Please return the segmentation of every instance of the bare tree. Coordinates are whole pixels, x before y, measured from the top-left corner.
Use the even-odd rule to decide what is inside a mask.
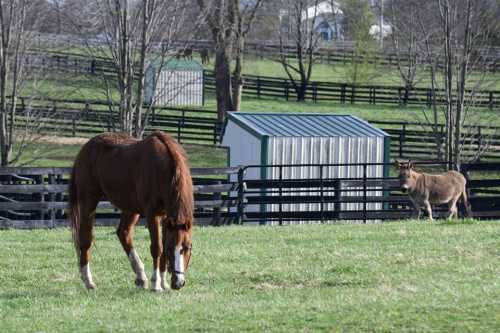
[[[319,36],[315,31],[319,0],[283,0],[281,6],[279,33],[279,61],[282,65],[297,95],[297,101],[305,101],[307,90],[309,86],[314,62],[314,55],[319,47]]]
[[[245,46],[245,40],[251,28],[257,12],[263,0],[257,0],[253,3],[247,2],[243,6],[240,4],[240,0],[233,0],[233,7],[239,9],[236,10],[235,29],[236,27],[235,36],[235,43],[234,52],[235,66],[233,72],[233,97],[234,111],[240,111],[241,105],[241,99],[243,88],[243,80],[242,76],[243,64],[243,57]]]
[[[198,5],[207,24],[210,30],[214,44],[215,54],[215,62],[214,66],[215,74],[217,108],[218,112],[218,121],[224,121],[226,111],[237,111],[240,109],[243,84],[242,74],[243,58],[246,37],[252,26],[256,13],[263,1],[264,0],[246,1],[242,4],[239,0],[197,0]],[[235,59],[235,67],[233,72],[231,72],[231,63]]]
[[[140,138],[143,134],[150,115],[153,103],[146,107],[144,105],[146,69],[149,64],[156,63],[157,76],[160,74],[166,63],[175,52],[173,42],[184,23],[183,18],[187,7],[184,1],[178,0],[173,1],[145,0],[136,1],[128,0],[92,0],[84,8],[87,13],[83,20],[74,17],[74,25],[81,28],[81,33],[86,39],[87,50],[93,57],[111,57],[116,75],[110,78],[109,73],[103,73],[103,87],[111,108],[115,108],[113,94],[117,91],[119,95],[119,103],[117,107],[120,121],[120,130]],[[197,25],[193,24],[192,31],[196,29]]]
[[[392,12],[394,18],[392,24],[399,22],[406,28],[406,33],[398,35],[398,29],[393,29],[400,44],[410,46],[406,51],[417,59],[406,72],[400,71],[410,84],[415,71],[421,68],[430,74],[430,85],[432,116],[424,108],[422,113],[427,124],[432,124],[436,140],[438,156],[452,164],[458,165],[465,160],[477,159],[485,150],[487,140],[481,140],[481,144],[473,156],[464,156],[463,150],[478,135],[471,129],[482,124],[488,126],[488,121],[477,116],[477,92],[488,87],[488,65],[491,60],[488,56],[491,46],[492,35],[500,28],[498,20],[495,16],[499,6],[498,2],[487,0],[456,0],[420,1],[412,6],[412,2],[393,0],[391,6],[398,5],[400,10]],[[444,132],[438,131],[440,119],[444,119]],[[410,6],[410,12],[401,12],[401,6]],[[421,62],[427,68],[422,68]]]
[[[32,36],[42,14],[39,10],[39,1],[15,0],[0,0],[0,115],[0,163],[3,167],[13,162],[11,156],[15,139],[15,135],[16,117],[15,113],[17,106],[18,98],[26,79],[27,75],[24,68],[27,56],[27,52],[33,40]],[[19,154],[16,154],[15,160]],[[37,13],[36,17],[33,13]]]

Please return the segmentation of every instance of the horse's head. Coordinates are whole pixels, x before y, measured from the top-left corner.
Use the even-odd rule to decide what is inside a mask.
[[[177,224],[172,221],[167,221],[166,232],[164,236],[164,250],[168,265],[168,272],[171,273],[171,288],[177,290],[183,287],[186,281],[185,276],[188,269],[192,251],[192,228],[190,224]]]
[[[400,186],[403,192],[405,192],[414,188],[416,184],[416,177],[414,177],[413,172],[413,165],[411,161],[402,161],[396,160],[396,166],[398,167],[399,171],[399,176]]]

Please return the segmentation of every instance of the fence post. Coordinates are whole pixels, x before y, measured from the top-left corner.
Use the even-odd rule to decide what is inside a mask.
[[[289,85],[288,80],[285,80],[285,98],[288,102],[289,98]]]
[[[320,170],[320,205],[321,219],[321,223],[324,223],[324,191],[323,172],[323,166],[321,165],[319,166]]]
[[[340,179],[335,179],[333,183],[334,189],[334,208],[335,216],[338,220],[340,218],[341,208],[342,187],[342,184]]]
[[[214,205],[213,209],[212,224],[217,226],[220,225],[221,211],[219,206]],[[221,200],[221,192],[214,192],[212,198],[213,196],[214,203]],[[217,181],[216,184],[221,184],[221,181]]]
[[[55,217],[56,212],[54,207],[51,207],[50,210],[50,215],[51,223],[50,228],[54,228],[55,226]],[[48,178],[49,185],[54,185],[55,183],[55,178],[54,174],[50,174],[49,173]],[[55,202],[55,196],[53,192],[50,192],[49,195],[49,202],[51,203]]]
[[[356,90],[354,85],[352,85],[351,88],[351,104],[354,104],[355,102],[355,94],[356,94],[355,90]]]
[[[367,166],[366,162],[363,166],[363,223],[367,223],[367,179]]]
[[[340,99],[341,104],[345,104],[346,98],[346,90],[347,86],[346,84],[342,84],[341,88],[341,92]]]
[[[313,102],[316,103],[317,103],[317,92],[318,94],[317,89],[318,89],[317,86],[317,82],[313,82],[312,84],[313,92]]]
[[[236,223],[238,224],[242,224],[243,222],[244,214],[245,194],[245,190],[244,175],[245,169],[241,166],[238,171],[238,197],[237,210]]]
[[[257,79],[257,97],[260,98],[261,96],[261,81],[259,76]]]
[[[490,91],[489,94],[489,108],[492,109],[493,109],[493,91]]]
[[[75,137],[76,137],[76,119],[74,116],[72,119],[72,136]]]
[[[177,140],[180,144],[181,142],[181,121],[179,118],[178,122],[177,131]]]
[[[283,184],[283,177],[282,172],[283,174],[283,167],[281,164],[279,167],[279,224],[280,226],[283,225],[283,220],[282,215],[283,211],[282,204],[282,196],[283,192],[282,188]]]

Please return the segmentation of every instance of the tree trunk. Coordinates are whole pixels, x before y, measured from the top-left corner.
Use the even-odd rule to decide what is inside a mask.
[[[243,33],[240,31],[237,33],[241,36],[237,38],[236,44],[235,67],[233,74],[233,82],[232,80],[233,88],[233,97],[234,111],[241,111],[241,103],[243,87],[244,81],[243,82],[242,71],[243,54],[244,46],[244,37],[240,35]]]
[[[7,166],[9,161],[9,157],[11,149],[8,136],[8,117],[7,98],[6,94],[7,70],[7,65],[5,57],[6,55],[2,49],[0,68],[0,166]]]
[[[215,70],[216,90],[216,94],[218,117],[218,121],[222,122],[225,120],[226,112],[234,110],[234,106],[233,102],[232,93],[231,75],[229,58],[227,48],[225,47],[218,47],[215,52]]]

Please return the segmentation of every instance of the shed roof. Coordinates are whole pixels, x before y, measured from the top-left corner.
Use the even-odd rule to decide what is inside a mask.
[[[184,71],[203,71],[203,66],[198,62],[194,60],[182,59],[170,58],[172,59],[167,59],[163,61],[163,62],[159,60],[155,60],[151,62],[153,67],[157,69],[161,66],[163,70]]]
[[[365,121],[355,116],[349,115],[319,114],[315,113],[259,113],[229,112],[228,119],[233,121],[246,130],[259,137],[267,136],[276,137],[332,137],[339,136],[362,137],[384,137],[389,136],[387,133],[377,128]]]

